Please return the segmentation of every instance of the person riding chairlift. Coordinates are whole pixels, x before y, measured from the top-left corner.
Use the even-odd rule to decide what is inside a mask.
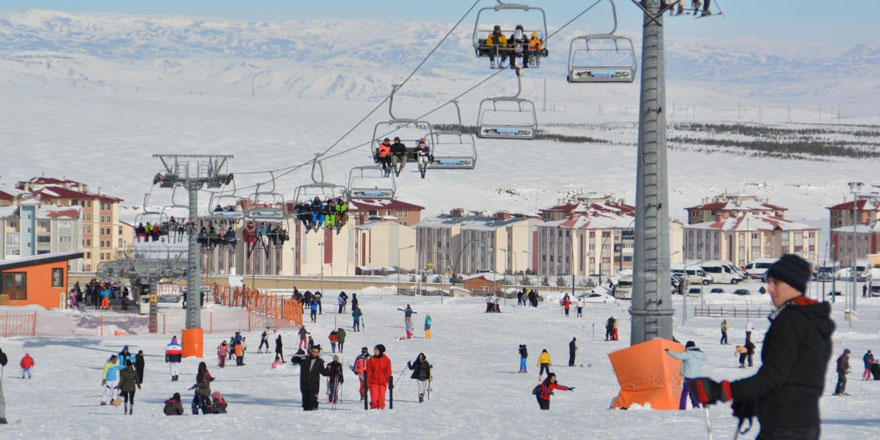
[[[521,69],[528,66],[529,58],[529,52],[527,49],[531,45],[524,33],[524,29],[522,25],[517,25],[514,32],[508,40],[509,44],[512,48],[511,61],[510,65],[511,69]]]
[[[431,156],[429,148],[426,144],[426,140],[423,138],[419,140],[418,145],[415,150],[417,155],[417,160],[418,166],[422,179],[424,179],[428,163],[431,161],[430,155]]]
[[[488,52],[488,56],[490,60],[490,69],[503,68],[504,61],[508,58],[507,39],[503,34],[499,25],[495,25],[492,33],[487,38],[485,41],[485,45],[489,48]],[[496,66],[495,57],[500,55],[500,59]]]
[[[381,144],[377,148],[377,159],[379,163],[382,167],[384,173],[384,177],[388,177],[390,172],[389,167],[391,164],[391,142],[389,138],[385,138]],[[314,220],[317,222],[317,219]],[[314,203],[313,208],[314,210]]]

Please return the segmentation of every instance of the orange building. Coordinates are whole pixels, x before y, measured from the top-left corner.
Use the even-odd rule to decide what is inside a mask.
[[[44,254],[28,257],[0,260],[0,303],[8,302],[10,306],[38,305],[47,309],[64,308],[67,300],[68,261],[74,259],[83,258],[83,252],[78,251]]]
[[[488,294],[501,292],[503,288],[502,282],[505,276],[493,273],[483,273],[463,278],[463,288],[474,293]]]

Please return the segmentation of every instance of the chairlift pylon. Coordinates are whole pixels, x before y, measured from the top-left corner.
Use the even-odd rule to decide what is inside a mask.
[[[521,76],[517,74],[517,92],[514,96],[486,98],[482,100],[479,107],[477,126],[477,136],[481,138],[500,139],[519,139],[530,140],[535,138],[538,126],[535,106],[532,101],[519,97],[522,91],[521,82]],[[514,115],[519,115],[521,120],[515,121],[507,119],[496,123],[496,118],[502,115]],[[501,109],[498,104],[502,104]]]
[[[548,45],[549,35],[546,14],[542,8],[524,4],[510,3],[505,3],[501,0],[496,0],[498,4],[482,8],[478,11],[473,31],[472,42],[476,56],[479,57],[489,57],[491,51],[495,51],[497,57],[502,49],[495,46],[490,46],[486,44],[487,37],[492,34],[496,22],[486,27],[481,28],[481,17],[484,12],[489,12],[514,11],[518,10],[527,13],[534,11],[540,12],[542,22],[538,24],[537,28],[524,26],[523,32],[527,38],[535,31],[541,40],[542,49],[537,55],[539,58],[549,56]],[[513,33],[516,29],[501,29],[502,34],[508,35]],[[512,50],[512,48],[508,47],[503,50]],[[535,68],[541,64],[536,63]],[[528,50],[528,44],[525,49]]]
[[[473,135],[468,133],[463,132],[460,108],[457,101],[453,100],[452,103],[455,106],[457,118],[457,128],[453,130],[447,130],[435,131],[431,151],[433,159],[427,163],[427,168],[432,169],[474,169],[477,161],[477,155],[476,142]]]
[[[348,195],[353,200],[393,200],[396,193],[396,184],[393,172],[386,175],[381,166],[359,166],[351,169],[349,176]]]
[[[608,83],[615,82],[630,83],[634,81],[638,65],[633,42],[630,38],[615,35],[618,26],[618,22],[616,6],[613,0],[609,0],[611,5],[614,24],[612,29],[605,33],[589,34],[573,38],[570,43],[567,74],[566,80],[570,83]],[[584,62],[578,59],[579,54],[585,57]]]

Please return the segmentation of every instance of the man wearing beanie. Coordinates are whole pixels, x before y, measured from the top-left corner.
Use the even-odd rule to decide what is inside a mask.
[[[827,367],[832,351],[831,335],[836,325],[830,320],[830,306],[826,303],[820,303],[804,296],[810,275],[809,263],[795,255],[785,255],[768,269],[767,276],[771,300],[776,308],[768,318],[771,322],[763,341],[761,357],[762,365],[754,376],[731,382],[724,380],[719,383],[704,377],[695,379],[693,386],[700,401],[704,403],[733,400],[732,410],[742,423],[757,415],[762,428],[757,439],[778,439],[783,438],[820,439],[819,399],[823,393]]]
[[[385,409],[385,396],[387,387],[393,387],[393,374],[390,360],[385,354],[385,348],[383,344],[379,344],[374,347],[374,356],[370,357],[367,363],[367,377],[370,393],[370,409]]]

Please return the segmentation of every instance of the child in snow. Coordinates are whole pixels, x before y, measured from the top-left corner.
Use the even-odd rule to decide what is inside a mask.
[[[431,314],[426,314],[426,316],[424,324],[424,328],[426,336],[426,340],[431,338],[431,333],[432,319],[430,315]]]
[[[569,387],[558,384],[557,382],[555,373],[549,373],[547,379],[537,386],[533,391],[536,396],[537,401],[541,410],[549,410],[550,402],[550,398],[553,394],[554,390],[574,391],[575,387]]]
[[[527,373],[527,358],[528,354],[527,352],[527,348],[525,344],[520,344],[519,348],[520,360],[520,364],[519,373]]]
[[[21,374],[23,379],[26,377],[31,380],[32,374],[31,369],[35,364],[33,358],[27,352],[20,362],[20,366],[22,370]]]
[[[539,381],[543,379],[543,374],[545,371],[549,374],[551,374],[549,368],[552,364],[552,360],[549,354],[545,348],[539,357],[537,365],[540,367],[539,372]]]
[[[226,358],[229,353],[229,348],[225,340],[218,346],[217,357],[218,355],[218,366],[221,368],[225,367]]]
[[[171,398],[164,401],[164,414],[168,416],[177,415],[183,415],[184,411],[181,401],[180,393],[175,392]]]

